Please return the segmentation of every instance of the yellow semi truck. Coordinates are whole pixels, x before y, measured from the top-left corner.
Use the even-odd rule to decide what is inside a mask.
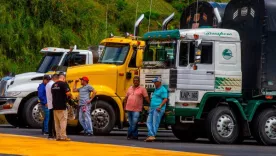
[[[133,37],[127,34],[123,37],[118,37],[111,35],[110,38],[104,39],[101,43],[101,45],[104,45],[104,49],[100,58],[97,64],[72,67],[68,68],[66,73],[67,77],[67,81],[70,87],[73,88],[75,81],[79,79],[82,76],[86,76],[90,79],[89,83],[96,89],[97,93],[95,98],[92,103],[92,109],[91,113],[93,122],[94,133],[99,135],[103,135],[108,134],[116,125],[118,128],[122,128],[126,118],[125,113],[123,107],[123,100],[125,97],[127,89],[132,85],[132,81],[134,76],[139,76],[140,73],[139,68],[142,67],[143,58],[143,54],[145,46],[145,42],[137,39],[138,29],[139,31],[139,26],[144,17],[143,13],[135,24]],[[163,25],[167,25],[167,23],[173,18],[173,14],[163,21]],[[76,126],[78,120],[72,120],[67,123],[71,126]],[[78,95],[73,93],[74,98],[78,98]]]

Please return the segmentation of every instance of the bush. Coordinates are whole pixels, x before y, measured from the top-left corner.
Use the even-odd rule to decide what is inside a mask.
[[[116,2],[116,6],[118,11],[123,11],[127,6],[127,2],[126,4],[125,0],[117,0]]]
[[[148,11],[144,13],[145,17],[145,18],[149,19],[149,15],[150,17],[150,19],[153,20],[157,20],[160,16],[160,14],[156,12],[152,11],[150,15],[150,11]]]

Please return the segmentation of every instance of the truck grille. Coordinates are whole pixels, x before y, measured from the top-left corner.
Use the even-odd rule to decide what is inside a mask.
[[[152,83],[152,80],[157,77],[160,77],[161,79],[161,75],[145,75],[145,83]]]
[[[3,80],[1,81],[0,82],[0,96],[4,96],[5,94],[6,87],[7,81]]]

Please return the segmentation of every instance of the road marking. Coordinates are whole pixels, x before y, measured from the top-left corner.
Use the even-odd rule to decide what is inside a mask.
[[[165,150],[161,150],[145,148],[124,146],[112,145],[91,143],[75,142],[76,141],[64,142],[59,142],[54,140],[50,140],[43,138],[25,136],[17,135],[4,134],[0,134],[0,154],[12,154],[34,156],[50,156],[61,155],[72,156],[82,155],[105,156],[143,156],[141,155],[150,156],[148,155],[165,156],[212,156],[212,155],[196,153],[186,152],[181,152]]]

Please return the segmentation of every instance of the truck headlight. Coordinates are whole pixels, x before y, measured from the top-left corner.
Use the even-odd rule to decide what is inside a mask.
[[[15,91],[13,92],[6,92],[6,96],[10,97],[14,97],[20,94],[22,92]]]

